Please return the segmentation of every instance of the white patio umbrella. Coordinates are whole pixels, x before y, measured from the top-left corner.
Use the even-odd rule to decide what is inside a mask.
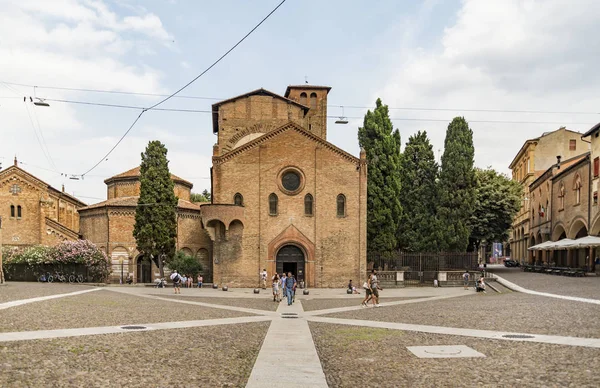
[[[599,247],[600,245],[600,237],[594,236],[587,236],[574,240],[572,244],[569,245],[570,248],[580,248]]]
[[[551,249],[557,250],[562,249],[566,249],[573,248],[572,244],[576,241],[574,240],[566,238],[565,239],[559,240],[554,243]]]
[[[545,250],[552,249],[552,248],[556,242],[552,241],[547,241],[545,242],[544,242],[528,248],[528,250]]]

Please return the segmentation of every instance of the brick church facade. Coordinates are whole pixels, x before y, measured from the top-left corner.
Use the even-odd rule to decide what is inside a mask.
[[[2,220],[2,246],[23,247],[33,245],[53,245],[64,240],[77,240],[79,236],[79,217],[78,210],[86,205],[76,198],[64,192],[64,186],[60,191],[19,167],[16,157],[13,165],[0,171],[0,216]]]
[[[179,199],[177,210],[177,248],[195,257],[203,264],[205,281],[233,287],[256,287],[259,283],[259,272],[265,268],[271,277],[274,272],[291,272],[308,287],[344,287],[350,278],[359,284],[366,278],[366,230],[367,174],[366,156],[363,151],[358,159],[327,141],[327,98],[330,88],[310,85],[289,86],[283,96],[261,89],[213,104],[213,130],[218,139],[213,148],[211,175],[212,203],[191,203],[190,198],[192,184],[174,175],[175,193]],[[108,254],[112,267],[110,281],[119,282],[121,277],[132,276],[136,283],[152,282],[158,275],[157,262],[137,251],[133,231],[135,212],[140,190],[139,167],[106,179],[108,200],[88,206],[66,194],[52,188],[15,167],[1,172],[3,213],[8,212],[15,197],[9,189],[18,182],[22,190],[17,196],[24,197],[31,187],[32,202],[22,205],[27,209],[40,208],[33,224],[28,226],[35,238],[27,238],[29,244],[52,244],[47,236],[62,232],[60,240],[82,238],[89,239]],[[5,236],[11,236],[19,227],[15,216],[14,222],[5,229]]]

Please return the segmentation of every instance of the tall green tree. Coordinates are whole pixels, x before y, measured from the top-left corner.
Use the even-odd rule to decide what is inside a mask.
[[[138,250],[152,258],[158,263],[161,278],[164,276],[162,254],[169,260],[174,256],[175,250],[176,226],[176,209],[178,200],[174,193],[174,185],[169,172],[166,147],[160,141],[150,141],[145,151],[141,155],[142,159],[140,173],[141,189],[135,216],[135,222],[133,234],[136,240]]]
[[[207,190],[205,189],[201,194],[197,193],[191,193],[191,194],[190,198],[192,202],[210,202],[211,198],[211,193]]]
[[[366,151],[368,166],[367,206],[367,246],[369,251],[387,252],[397,248],[397,227],[402,213],[402,209],[399,201],[401,185],[399,171],[401,154],[400,150],[401,146],[399,130],[394,130],[389,115],[388,107],[382,104],[381,99],[377,99],[375,109],[366,113],[362,127],[358,131],[358,138],[360,146]]]
[[[470,219],[471,233],[470,240],[478,248],[483,241],[490,243],[497,242],[503,242],[507,240],[513,218],[520,208],[522,191],[522,188],[518,182],[511,179],[505,175],[501,174],[490,168],[484,170],[477,168],[475,171],[477,185],[474,211]]]
[[[439,209],[440,231],[440,250],[459,252],[466,251],[469,242],[471,218],[473,214],[476,195],[475,189],[476,183],[474,167],[474,156],[473,133],[464,117],[455,117],[447,128],[444,152],[442,156],[439,186],[440,204]]]
[[[411,136],[406,144],[401,161],[401,178],[402,186],[400,198],[403,213],[398,230],[399,245],[402,250],[416,252],[429,252],[438,250],[438,227],[437,216],[438,198],[437,191],[438,165],[435,160],[434,151],[425,131],[419,132]]]

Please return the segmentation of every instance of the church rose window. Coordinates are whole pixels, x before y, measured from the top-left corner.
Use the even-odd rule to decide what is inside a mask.
[[[297,190],[300,186],[301,180],[299,174],[294,171],[288,171],[283,174],[282,179],[282,184],[285,189],[291,192],[293,192]]]

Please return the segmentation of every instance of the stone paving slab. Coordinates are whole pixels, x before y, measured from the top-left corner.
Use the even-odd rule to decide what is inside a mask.
[[[515,387],[600,387],[600,353],[598,349],[556,345],[544,343],[513,342],[424,333],[369,328],[310,322],[310,326],[329,386],[338,387]],[[465,345],[485,355],[485,358],[446,359],[421,359],[409,352],[407,346],[432,346],[437,345]]]
[[[316,311],[335,308],[350,307],[359,307],[364,298],[364,294],[360,294],[361,298],[343,299],[339,298],[331,299],[326,299],[322,298],[314,299],[302,300],[304,311]],[[415,296],[413,297],[394,297],[380,298],[381,303],[410,300],[419,299],[424,299],[420,297]]]
[[[212,327],[204,327],[123,334],[115,334],[5,343],[0,343],[0,386],[13,388],[50,386],[63,387],[126,387],[130,388],[145,387],[244,387],[246,383],[268,327],[268,322]]]
[[[283,315],[292,316],[298,316],[298,318],[274,318],[270,326],[247,384],[247,388],[279,388],[283,385],[287,387],[327,387],[327,383],[315,348],[312,336],[307,323],[303,316],[303,310],[300,302],[298,300],[291,306],[281,302],[277,312]]]
[[[29,330],[38,330],[89,327],[131,324],[142,322],[168,322],[178,320],[194,320],[228,318],[251,315],[244,312],[226,310],[200,306],[178,304],[111,292],[101,288],[100,291],[42,302],[29,304],[4,310],[0,314],[0,332],[9,332]]]
[[[400,305],[376,309],[371,308],[325,315],[329,317],[429,325],[463,328],[483,329],[554,335],[565,335],[577,337],[589,337],[600,338],[600,327],[591,323],[600,320],[600,308],[594,305],[519,293],[502,294],[492,293],[482,294],[464,290],[467,296],[463,298],[451,298],[443,300],[432,300],[421,303]]]
[[[213,304],[228,306],[248,308],[252,309],[270,311],[274,312],[278,309],[279,303],[273,302],[272,298],[266,299],[241,298],[237,299],[233,298],[211,297],[180,295],[156,295],[175,300],[192,301]]]
[[[76,284],[54,283],[21,282],[6,282],[4,286],[0,290],[0,304],[13,301],[48,296],[53,295],[70,293],[78,291],[95,289],[92,287]]]

